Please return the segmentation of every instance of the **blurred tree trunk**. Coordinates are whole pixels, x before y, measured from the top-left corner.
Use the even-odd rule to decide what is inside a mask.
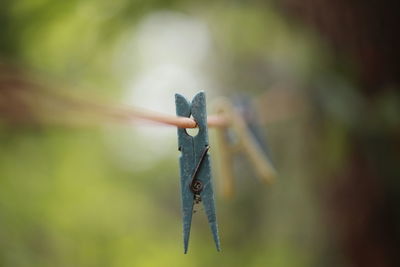
[[[343,53],[356,63],[359,72],[359,78],[362,83],[363,92],[373,92],[379,90],[384,86],[389,86],[393,84],[399,84],[400,78],[400,70],[399,66],[400,54],[399,16],[400,2],[393,0],[371,0],[367,1],[347,0],[338,0],[334,1],[324,0],[283,0],[283,4],[287,11],[302,19],[305,23],[313,26],[330,43],[339,51]]]
[[[398,112],[399,95],[396,90],[400,83],[400,36],[399,32],[400,2],[395,0],[369,1],[345,0],[284,0],[280,2],[283,11],[293,16],[314,28],[338,52],[337,71],[344,65],[341,61],[345,59],[355,64],[356,74],[348,73],[350,81],[355,79],[360,94],[364,98],[367,107],[364,121],[360,123],[361,127],[347,128],[349,149],[346,167],[333,176],[329,185],[330,197],[326,204],[332,215],[331,219],[338,229],[337,238],[343,253],[353,266],[400,266],[399,256],[400,224],[398,203],[400,194],[399,183],[400,174],[398,165],[400,161],[400,134],[399,119],[389,125],[380,119],[381,108],[386,109],[389,104],[379,100],[386,94],[394,97]],[[379,122],[373,123],[374,117]],[[391,97],[386,97],[387,100],[392,101]]]

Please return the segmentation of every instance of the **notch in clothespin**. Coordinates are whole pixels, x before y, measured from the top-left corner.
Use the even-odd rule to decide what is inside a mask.
[[[216,246],[218,251],[220,251],[220,245],[214,200],[214,196],[211,178],[211,172],[210,161],[208,153],[209,147],[205,93],[200,91],[190,102],[181,95],[175,94],[176,110],[176,115],[189,118],[192,116],[198,126],[199,130],[196,136],[192,136],[187,133],[186,129],[182,128],[178,128],[178,145],[181,153],[180,160],[181,194],[183,222],[184,253],[187,254],[194,205],[202,202],[204,207]]]
[[[216,135],[219,148],[219,166],[221,182],[221,192],[224,197],[229,198],[234,195],[234,176],[233,159],[234,155],[240,152],[245,154],[253,166],[260,181],[264,183],[272,183],[276,176],[276,171],[270,160],[252,132],[249,128],[242,114],[226,99],[221,99],[215,103],[217,113],[229,121],[231,126],[230,128],[225,127],[218,128]],[[234,139],[236,140],[231,140],[230,131],[233,131]]]

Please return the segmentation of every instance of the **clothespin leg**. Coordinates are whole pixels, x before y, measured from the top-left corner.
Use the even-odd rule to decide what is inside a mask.
[[[231,198],[234,194],[234,184],[233,161],[233,152],[230,146],[228,139],[227,133],[227,129],[223,128],[217,129],[216,138],[218,143],[219,165],[220,190],[223,197],[227,198]]]
[[[260,180],[266,183],[271,183],[275,180],[276,174],[275,169],[270,161],[260,147],[248,128],[243,118],[238,114],[237,114],[235,122],[235,126],[237,131],[240,136],[241,143],[243,151],[246,153],[249,159],[252,163],[257,173]]]
[[[214,203],[213,191],[211,186],[207,185],[206,184],[202,192],[203,205],[206,213],[213,237],[217,250],[219,251],[221,250],[220,245],[220,243],[218,231],[218,227],[216,217],[216,213]]]
[[[183,231],[184,249],[184,253],[186,254],[188,250],[189,240],[191,227],[193,211],[193,197],[190,197],[187,193],[186,196],[182,200],[183,225]]]
[[[233,156],[234,152],[232,148],[233,144],[229,141],[228,128],[221,127],[216,129],[216,139],[218,146],[218,170],[219,190],[224,198],[229,199],[233,197],[234,193],[234,179]],[[231,121],[231,110],[229,104],[227,100],[221,98],[214,103],[215,109],[218,115],[225,117],[225,119]]]

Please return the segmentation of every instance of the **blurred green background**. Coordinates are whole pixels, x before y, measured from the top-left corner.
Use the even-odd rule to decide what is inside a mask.
[[[398,43],[392,20],[394,1],[360,7],[353,1],[221,1],[126,1],[81,0],[63,1],[35,0],[2,0],[0,11],[0,266],[371,266],[399,266],[396,250],[399,239],[398,182],[400,100],[398,91]],[[222,248],[222,253],[216,252],[204,213],[200,211],[194,215],[188,256],[183,254],[176,128],[142,123],[117,123],[82,115],[82,107],[64,99],[64,94],[88,100],[140,107],[175,115],[174,93],[179,92],[190,98],[199,90],[206,90],[209,114],[214,113],[212,105],[216,97],[246,95],[258,112],[271,155],[279,174],[277,181],[273,186],[261,186],[250,163],[237,164],[236,196],[228,201],[217,194],[216,202]],[[212,148],[215,185],[218,190],[218,156]],[[209,130],[212,147],[216,147],[213,130]]]

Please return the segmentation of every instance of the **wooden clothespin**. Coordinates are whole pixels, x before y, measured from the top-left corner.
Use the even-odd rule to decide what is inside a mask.
[[[245,154],[254,168],[257,175],[262,183],[269,183],[273,182],[276,176],[276,172],[271,162],[248,127],[245,120],[240,112],[237,111],[229,101],[225,99],[222,99],[215,104],[217,113],[225,118],[230,122],[231,128],[225,128],[222,127],[217,129],[217,140],[219,147],[219,169],[220,171],[219,176],[221,179],[221,192],[224,197],[229,198],[234,195],[234,178],[233,159],[234,155],[240,152]],[[233,133],[235,140],[230,140],[229,131],[233,131]]]
[[[183,223],[184,253],[187,253],[192,217],[194,205],[202,202],[205,210],[215,243],[218,251],[220,250],[220,243],[219,239],[214,200],[214,196],[211,178],[211,170],[208,152],[209,148],[208,136],[208,132],[205,95],[204,92],[200,92],[193,98],[192,102],[187,101],[184,97],[178,94],[175,95],[176,107],[176,112],[178,116],[190,118],[192,116],[196,123],[199,129],[198,134],[194,136],[189,135],[184,128],[178,128],[178,138],[179,150],[181,151],[180,164],[181,188]]]

